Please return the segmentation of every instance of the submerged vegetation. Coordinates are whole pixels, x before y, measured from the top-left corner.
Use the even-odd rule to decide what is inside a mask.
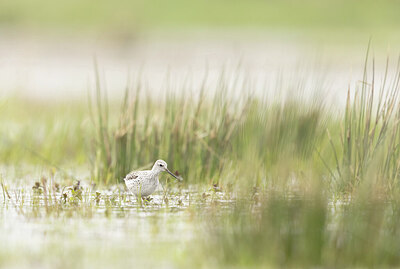
[[[21,217],[14,220],[19,225],[25,222],[42,224],[51,221],[54,227],[37,256],[47,252],[61,256],[59,268],[83,263],[105,268],[117,260],[120,265],[147,264],[163,267],[249,267],[293,268],[306,267],[397,267],[400,263],[399,168],[400,128],[399,71],[389,72],[388,67],[381,81],[377,84],[373,62],[366,65],[364,76],[357,89],[349,91],[343,113],[336,114],[306,88],[291,87],[287,98],[274,98],[251,94],[252,84],[246,78],[234,80],[224,72],[214,85],[206,76],[199,88],[192,88],[188,82],[181,89],[171,89],[167,82],[164,91],[156,96],[139,78],[129,82],[121,105],[109,99],[97,71],[95,91],[90,91],[89,106],[61,104],[45,107],[15,98],[3,103],[1,108],[2,136],[0,143],[0,159],[4,165],[1,180],[2,194],[0,213],[3,217],[12,212]],[[164,158],[185,180],[182,184],[162,180],[163,189],[149,201],[138,203],[126,191],[121,183],[123,176],[133,169],[149,167],[158,158]],[[23,265],[36,257],[25,257],[26,251],[10,241],[18,236],[1,235],[11,248],[0,251],[0,262],[8,266],[12,258],[8,253],[18,253],[25,258],[19,262]],[[77,237],[67,237],[75,232],[62,228],[67,222],[77,226]],[[51,266],[56,263],[51,257],[40,265]],[[80,237],[88,239],[79,247]],[[15,113],[23,105],[26,112]],[[77,255],[82,248],[86,255]],[[53,247],[65,239],[62,246]],[[85,166],[78,171],[71,168]],[[158,257],[151,257],[155,250]]]

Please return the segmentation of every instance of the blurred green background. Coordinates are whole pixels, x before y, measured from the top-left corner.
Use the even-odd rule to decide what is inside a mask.
[[[329,34],[326,30],[335,30],[358,31],[373,33],[390,32],[399,28],[400,20],[398,13],[400,9],[400,1],[394,0],[368,1],[322,0],[305,0],[301,1],[291,0],[270,0],[266,1],[258,0],[194,0],[190,1],[178,0],[163,1],[159,0],[149,0],[145,1],[129,0],[112,1],[102,0],[95,1],[83,0],[58,1],[42,0],[22,0],[18,1],[4,0],[0,2],[0,24],[6,26],[35,29],[42,28],[50,29],[60,27],[75,30],[113,31],[117,30],[126,31],[142,31],[150,29],[179,28],[183,29],[198,28],[240,28],[245,27],[286,29],[319,30]]]

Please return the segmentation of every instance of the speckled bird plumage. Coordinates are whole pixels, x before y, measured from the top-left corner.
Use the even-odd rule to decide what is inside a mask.
[[[152,170],[134,171],[128,174],[124,179],[126,185],[129,191],[136,196],[145,197],[151,195],[157,188],[159,184],[159,174],[162,172],[167,172],[174,177],[179,180],[179,178],[168,170],[166,161],[161,160],[157,160],[153,166]]]

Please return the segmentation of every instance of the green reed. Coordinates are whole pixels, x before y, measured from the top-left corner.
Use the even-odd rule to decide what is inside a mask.
[[[227,179],[225,183],[230,184],[238,180],[256,183],[270,175],[276,170],[282,170],[284,166],[289,169],[287,174],[297,172],[310,165],[321,167],[321,162],[314,154],[314,147],[324,139],[325,111],[323,102],[317,98],[301,103],[306,98],[302,95],[305,89],[295,87],[296,96],[282,101],[273,101],[251,95],[251,85],[237,80],[230,81],[227,74],[222,73],[211,94],[206,94],[207,76],[198,88],[166,91],[158,99],[151,95],[152,90],[144,87],[139,78],[127,86],[117,117],[113,119],[114,125],[109,123],[110,114],[107,97],[102,89],[99,76],[97,71],[96,76],[96,92],[92,108],[92,117],[96,131],[93,164],[93,176],[97,182],[120,182],[129,171],[139,168],[148,167],[158,158],[165,159],[171,168],[183,176],[186,182],[218,184]],[[235,89],[238,93],[235,97],[233,93]]]
[[[327,133],[336,164],[335,171],[333,177],[337,183],[336,187],[342,192],[353,192],[359,184],[367,180],[385,192],[398,188],[399,157],[400,137],[399,119],[400,111],[399,101],[400,72],[399,65],[393,76],[389,77],[388,72],[389,61],[386,65],[386,70],[380,85],[375,80],[375,65],[374,61],[369,66],[367,56],[364,72],[363,79],[358,86],[353,96],[349,89],[345,111],[341,127],[341,131],[336,138]],[[367,69],[371,65],[371,71]]]

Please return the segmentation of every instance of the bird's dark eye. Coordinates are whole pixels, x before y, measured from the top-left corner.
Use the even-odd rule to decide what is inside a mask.
[[[159,164],[160,167],[164,166],[162,165],[164,164]]]

